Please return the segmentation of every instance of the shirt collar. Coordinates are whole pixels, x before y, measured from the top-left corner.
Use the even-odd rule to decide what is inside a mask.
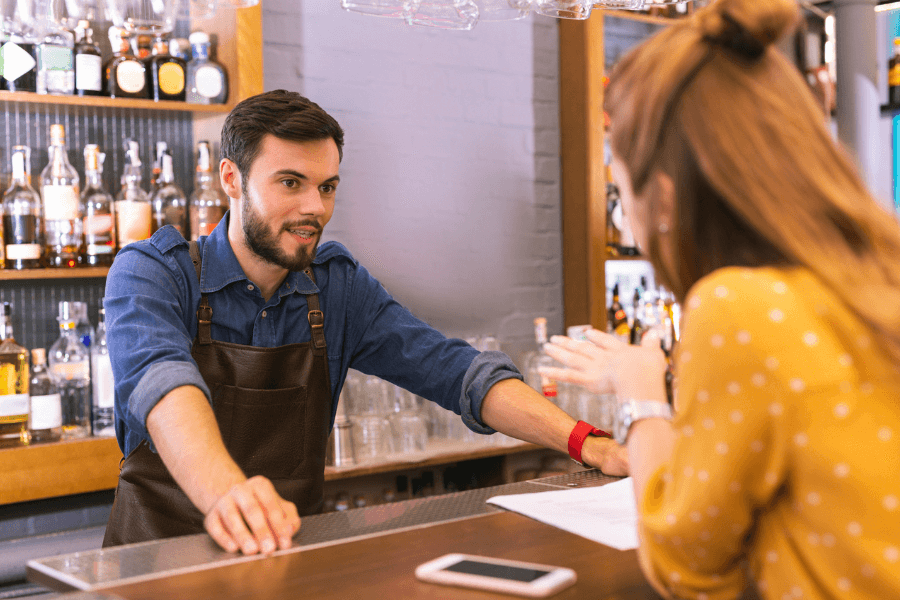
[[[228,211],[207,238],[202,250],[202,264],[200,288],[203,294],[216,292],[235,282],[245,282],[252,283],[245,274],[232,248],[227,234],[230,211]],[[276,294],[281,297],[294,293],[311,294],[319,292],[318,288],[304,272],[289,272]]]

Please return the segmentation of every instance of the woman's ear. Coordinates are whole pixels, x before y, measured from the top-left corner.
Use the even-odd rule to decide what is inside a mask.
[[[235,163],[228,159],[222,159],[220,163],[220,181],[223,189],[230,199],[239,200],[242,195],[242,184],[241,175]]]
[[[657,229],[660,234],[668,234],[672,229],[672,225],[675,218],[675,185],[673,179],[667,174],[657,169],[653,176],[653,184],[657,209],[653,226]]]

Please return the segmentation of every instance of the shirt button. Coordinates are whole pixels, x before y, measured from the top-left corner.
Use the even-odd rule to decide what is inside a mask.
[[[254,286],[252,284],[248,284],[247,287],[247,288],[249,291],[253,291],[254,290]]]
[[[267,315],[267,311],[263,311],[262,313],[262,317],[265,318]]]

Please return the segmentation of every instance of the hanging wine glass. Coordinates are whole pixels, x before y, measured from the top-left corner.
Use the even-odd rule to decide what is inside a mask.
[[[65,0],[64,2],[66,17],[63,24],[71,29],[75,29],[79,20],[86,20],[94,23],[108,20],[104,0]]]
[[[479,20],[479,9],[473,0],[423,0],[413,2],[411,9],[406,17],[407,24],[412,25],[431,27],[440,29],[471,30]]]
[[[560,18],[580,20],[584,20],[589,19],[593,4],[593,0],[536,0],[536,12],[545,16]],[[642,2],[644,0],[633,0]]]
[[[530,13],[531,8],[531,4],[530,0],[477,0],[480,21],[495,21],[516,20],[524,18]]]
[[[228,6],[232,8],[246,8],[250,7],[255,6],[259,4],[259,0],[218,0],[219,3]]]
[[[606,9],[614,9],[637,10],[643,9],[646,3],[645,0],[594,0],[593,5],[595,8]]]
[[[394,18],[405,18],[409,13],[411,4],[409,0],[341,0],[341,6],[346,10],[372,16],[376,16]]]
[[[179,3],[179,10],[177,15],[179,19],[208,19],[214,16],[216,11],[217,0],[181,0]]]
[[[152,0],[107,0],[106,6],[111,21],[117,26],[133,34],[156,35],[171,32],[176,24],[180,2],[176,1]]]

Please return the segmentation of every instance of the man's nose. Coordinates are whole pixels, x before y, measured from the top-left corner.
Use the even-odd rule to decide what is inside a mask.
[[[304,215],[320,216],[325,214],[325,206],[318,188],[308,190],[308,191],[301,196],[299,210]]]

